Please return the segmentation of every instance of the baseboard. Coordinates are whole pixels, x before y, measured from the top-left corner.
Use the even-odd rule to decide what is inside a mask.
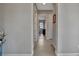
[[[2,56],[32,56],[32,54],[5,54]]]
[[[79,56],[79,53],[59,53],[56,55],[61,56]]]

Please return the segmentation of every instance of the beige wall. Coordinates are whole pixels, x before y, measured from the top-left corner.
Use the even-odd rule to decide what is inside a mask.
[[[33,39],[33,34],[32,36],[33,31],[32,33],[33,29],[33,18],[32,20],[33,16],[32,14],[33,12],[32,8],[33,8],[32,4],[3,4],[1,5],[0,6],[2,6],[0,9],[1,10],[2,8],[2,11],[1,11],[3,15],[4,25],[3,26],[5,31],[8,35],[5,37],[6,41],[6,42],[3,46],[3,55],[32,55],[33,53],[32,49],[33,50],[32,44],[33,45],[32,43]],[[1,18],[1,14],[0,16]]]
[[[75,3],[67,3],[65,4],[58,4],[58,51],[59,55],[63,55],[66,56],[64,55],[68,56],[70,55],[73,56],[73,55],[76,56],[74,55],[79,56],[79,4]]]
[[[1,3],[0,5],[0,31],[2,32],[3,31],[4,33],[3,24],[3,13],[2,12],[3,8]]]

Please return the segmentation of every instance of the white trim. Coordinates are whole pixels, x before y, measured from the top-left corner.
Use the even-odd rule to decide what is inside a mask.
[[[79,53],[58,53],[57,56],[79,56]]]
[[[31,35],[32,43],[31,41],[32,45],[32,54],[31,54],[32,56],[34,52],[33,49],[34,45],[33,40],[33,2],[31,5],[31,10],[32,14],[31,15],[32,19],[31,22],[32,20],[31,25],[32,29],[31,30]]]
[[[32,56],[32,54],[5,54],[2,56]]]

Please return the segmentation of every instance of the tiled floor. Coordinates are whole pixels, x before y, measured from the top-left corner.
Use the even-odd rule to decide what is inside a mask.
[[[42,36],[40,36],[37,44],[34,50],[34,56],[55,56],[53,48],[51,47],[51,43],[53,43],[49,40],[46,40],[42,34],[40,35]]]

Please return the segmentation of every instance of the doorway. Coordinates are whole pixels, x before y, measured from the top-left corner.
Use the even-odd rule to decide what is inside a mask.
[[[46,33],[45,22],[45,20],[39,20],[39,36],[42,34],[45,38]]]
[[[45,5],[44,5],[41,3],[37,3],[33,5],[34,7],[34,14],[33,12],[34,16],[34,54],[32,55],[37,56],[55,56],[55,49],[53,45],[53,15],[54,13],[52,7],[55,8],[51,5],[54,5],[52,3],[48,3]],[[36,37],[37,37],[37,38],[36,39]]]

